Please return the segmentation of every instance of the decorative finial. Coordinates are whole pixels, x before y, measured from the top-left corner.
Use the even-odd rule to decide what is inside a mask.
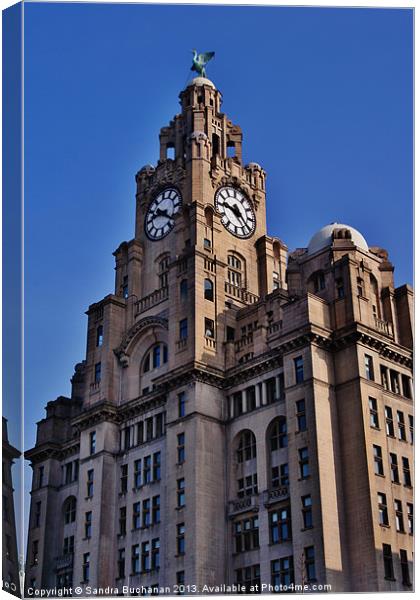
[[[194,48],[192,51],[194,56],[193,57],[193,63],[191,69],[192,71],[196,71],[201,77],[206,77],[205,67],[210,60],[215,56],[215,52],[206,52],[198,54]]]

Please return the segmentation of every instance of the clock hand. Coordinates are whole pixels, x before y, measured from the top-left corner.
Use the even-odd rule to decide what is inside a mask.
[[[156,211],[156,216],[167,216],[165,217],[169,218],[172,216],[166,211],[168,210],[157,208]]]

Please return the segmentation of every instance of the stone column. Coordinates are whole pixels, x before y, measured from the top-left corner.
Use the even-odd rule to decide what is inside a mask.
[[[255,392],[256,408],[258,408],[261,406],[260,389],[258,382],[255,386]]]
[[[261,384],[262,386],[262,405],[266,405],[267,403],[267,395],[266,382],[264,381],[263,380]]]
[[[247,412],[247,406],[246,389],[242,390],[242,412],[245,413]]]

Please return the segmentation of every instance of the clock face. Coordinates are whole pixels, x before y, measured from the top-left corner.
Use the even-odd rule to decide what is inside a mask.
[[[215,206],[216,210],[221,216],[221,222],[228,231],[237,237],[244,238],[250,237],[254,233],[256,225],[256,218],[250,201],[246,195],[238,189],[230,186],[226,186],[219,189],[216,194],[215,201]]]
[[[175,223],[174,216],[180,209],[182,202],[180,193],[174,188],[166,188],[156,196],[148,208],[145,219],[145,231],[150,240],[159,240],[166,236],[172,229]]]

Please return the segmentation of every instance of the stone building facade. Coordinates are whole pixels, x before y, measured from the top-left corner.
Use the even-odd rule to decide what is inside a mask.
[[[47,404],[47,416],[38,423],[36,446],[25,454],[34,468],[26,572],[26,588],[86,586],[109,588],[170,587],[171,591],[200,592],[207,586],[234,584],[265,591],[289,585],[330,586],[332,591],[410,590],[412,585],[413,476],[412,291],[409,286],[394,288],[393,267],[384,248],[369,247],[362,235],[350,226],[332,223],[315,234],[308,246],[288,255],[284,242],[267,234],[265,172],[257,163],[242,163],[242,131],[221,112],[221,94],[210,80],[198,76],[180,94],[181,111],[160,133],[160,157],[156,166],[146,165],[137,174],[135,237],[116,249],[115,292],[88,307],[86,359],[75,367],[71,398],[61,397]]]

